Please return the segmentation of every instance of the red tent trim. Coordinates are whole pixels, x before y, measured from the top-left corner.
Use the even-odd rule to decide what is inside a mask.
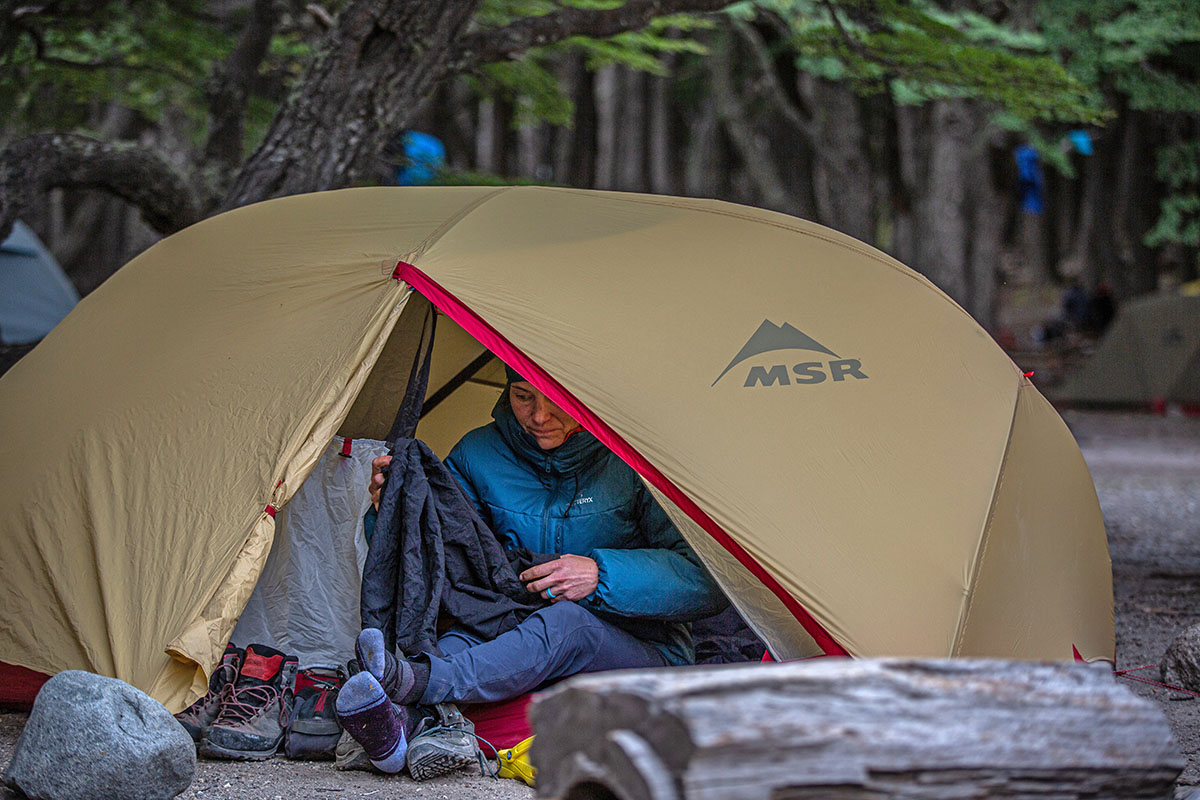
[[[0,709],[26,711],[30,710],[35,697],[50,676],[21,666],[0,662]]]
[[[399,261],[392,277],[413,287],[499,358],[529,380],[654,486],[665,494],[767,587],[785,606],[827,655],[849,655],[846,651],[781,584],[680,489],[577,398],[461,301],[413,265]]]

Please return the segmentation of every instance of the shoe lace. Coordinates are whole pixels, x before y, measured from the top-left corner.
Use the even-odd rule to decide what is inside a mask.
[[[468,728],[455,725],[435,724],[423,730],[413,737],[413,741],[421,737],[442,732],[454,732],[467,734],[491,749],[493,753],[498,753],[497,748],[489,741]],[[476,757],[479,764],[481,777],[490,775],[494,780],[499,780],[498,773],[491,767],[490,760],[485,757],[481,749],[476,746]]]
[[[290,722],[292,703],[288,701],[292,689],[286,689],[281,693],[278,687],[270,685],[258,685],[236,688],[233,683],[228,683],[224,688],[217,720],[214,724],[226,725],[230,723],[239,724],[249,722],[283,694],[279,715],[280,726],[286,728]]]

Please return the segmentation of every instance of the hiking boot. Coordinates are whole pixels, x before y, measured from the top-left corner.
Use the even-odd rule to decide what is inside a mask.
[[[450,703],[440,703],[433,706],[434,714],[423,728],[419,728],[409,742],[407,754],[407,766],[412,779],[420,781],[447,774],[467,766],[478,766],[481,762],[481,757],[474,733],[474,724],[463,716],[456,706]]]
[[[199,753],[210,758],[240,760],[263,760],[275,754],[283,740],[292,709],[293,685],[297,670],[297,658],[261,644],[252,644],[246,648],[236,681],[226,687],[219,714],[200,743]]]
[[[225,687],[236,680],[243,655],[242,650],[229,643],[226,647],[220,663],[210,676],[209,687],[207,693],[175,717],[184,727],[195,742],[199,743],[218,715]]]
[[[337,720],[334,703],[343,680],[339,670],[331,668],[313,667],[298,671],[295,683],[295,694],[292,717],[285,736],[284,751],[288,758],[314,760],[335,758],[335,752],[342,730]]]

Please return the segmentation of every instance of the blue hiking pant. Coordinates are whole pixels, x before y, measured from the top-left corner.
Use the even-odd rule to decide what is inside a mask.
[[[482,641],[461,632],[452,631],[440,638],[438,644],[446,655],[442,657],[429,655],[430,676],[428,685],[419,702],[425,704],[444,702],[490,702],[508,699],[530,691],[548,681],[580,673],[629,668],[670,666],[669,662],[658,649],[600,618],[573,602],[560,601],[537,611],[515,628],[490,641]]]

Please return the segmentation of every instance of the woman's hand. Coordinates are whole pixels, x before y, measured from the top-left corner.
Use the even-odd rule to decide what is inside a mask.
[[[388,455],[376,457],[372,462],[372,472],[369,484],[369,492],[371,501],[378,512],[380,502],[381,490],[385,482],[385,477],[382,470],[386,466],[392,462],[392,456]]]
[[[589,557],[567,554],[552,561],[529,568],[520,574],[520,578],[530,592],[539,593],[555,602],[563,600],[578,602],[592,593],[598,587],[598,567],[595,561]]]

